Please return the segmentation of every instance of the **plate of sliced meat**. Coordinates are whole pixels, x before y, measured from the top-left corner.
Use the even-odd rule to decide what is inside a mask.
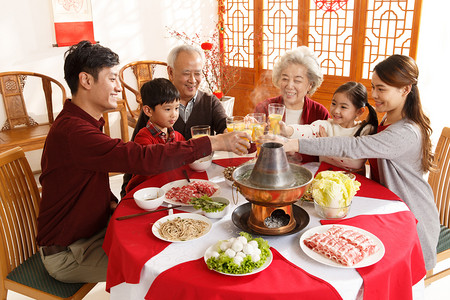
[[[300,237],[300,247],[309,257],[319,262],[330,266],[344,268],[356,268],[365,267],[377,263],[384,256],[385,250],[384,246],[380,239],[371,233],[362,229],[356,227],[345,225],[324,225],[309,229]]]
[[[193,206],[189,202],[193,197],[198,198],[204,195],[212,196],[216,196],[220,194],[220,188],[217,184],[207,180],[197,179],[191,179],[190,183],[185,179],[171,182],[161,187],[165,192],[165,196],[164,201],[171,204],[181,205],[188,206]]]

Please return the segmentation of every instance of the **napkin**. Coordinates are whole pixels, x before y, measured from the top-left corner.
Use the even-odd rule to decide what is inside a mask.
[[[220,159],[213,160],[213,164],[214,163],[223,167],[235,167],[239,166],[244,163],[254,158],[255,157],[238,157],[234,158],[230,158]]]
[[[144,299],[191,299],[195,300],[224,299],[246,299],[250,300],[275,299],[342,299],[336,290],[327,282],[312,275],[286,260],[276,249],[272,248],[273,262],[264,270],[255,274],[237,277],[225,275],[208,269],[203,257],[199,259],[180,264],[162,273],[155,279]],[[175,288],[173,282],[177,283]]]
[[[352,218],[337,220],[321,220],[321,224],[341,224],[348,225],[360,228],[370,232],[378,237],[384,245],[385,249],[385,255],[380,261],[373,265],[357,269],[364,282],[364,300],[381,299],[412,299],[412,286],[421,280],[425,276],[426,271],[422,252],[416,229],[416,220],[413,214],[409,210],[395,213],[379,215],[362,215]]]
[[[356,180],[361,183],[360,189],[356,194],[356,196],[363,197],[367,197],[388,200],[397,200],[402,201],[398,196],[387,188],[376,182],[360,174],[352,173],[356,176]],[[345,170],[330,164],[323,162],[321,162],[316,174],[322,171],[330,170],[335,171],[347,171]]]

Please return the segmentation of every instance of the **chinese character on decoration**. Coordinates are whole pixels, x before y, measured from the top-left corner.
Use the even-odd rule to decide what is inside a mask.
[[[328,12],[336,11],[343,8],[346,4],[347,4],[348,0],[315,0],[316,5],[318,9],[321,9]]]
[[[196,34],[192,37],[183,32],[178,32],[172,29],[167,28],[170,35],[177,38],[187,44],[199,47],[204,51],[205,63],[204,61],[203,75],[204,79],[200,86],[200,89],[213,94],[220,99],[229,92],[231,88],[233,88],[240,79],[240,71],[238,68],[228,65],[228,61],[223,49],[220,49],[219,42],[219,33],[217,29],[215,30],[213,35],[205,41],[204,39],[200,38],[199,34]]]

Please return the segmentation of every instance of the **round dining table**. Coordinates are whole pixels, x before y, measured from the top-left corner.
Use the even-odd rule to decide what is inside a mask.
[[[109,223],[103,247],[109,258],[106,287],[112,300],[133,299],[226,299],[232,297],[236,299],[277,299],[294,296],[298,299],[423,299],[425,267],[416,229],[416,220],[405,203],[389,190],[366,177],[356,174],[356,180],[361,181],[361,188],[353,199],[349,213],[344,219],[324,220],[315,212],[313,203],[297,201],[296,205],[305,210],[309,216],[309,222],[303,229],[281,235],[271,236],[252,234],[254,238],[260,236],[269,242],[273,258],[271,264],[261,272],[244,276],[225,275],[208,269],[203,257],[207,248],[219,241],[239,236],[243,229],[234,224],[232,218],[234,210],[250,203],[225,180],[223,173],[225,166],[236,166],[253,158],[249,155],[240,157],[224,152],[216,152],[211,166],[204,172],[195,172],[185,166],[164,174],[147,178],[121,200]],[[206,179],[220,186],[220,195],[229,199],[231,203],[226,216],[220,219],[211,219],[212,227],[208,234],[195,240],[172,243],[158,239],[152,232],[151,227],[159,219],[171,213],[202,213],[190,206],[183,206],[175,209],[152,213],[124,220],[117,220],[118,217],[143,212],[134,202],[133,193],[140,189],[152,186],[160,187],[166,183],[184,178],[182,169],[187,170],[191,178]],[[307,230],[327,224],[340,224],[354,226],[370,232],[381,240],[385,249],[385,255],[375,264],[360,268],[331,266],[309,256],[300,248],[300,239]],[[309,163],[304,165],[314,174],[318,171],[336,169],[324,163]]]

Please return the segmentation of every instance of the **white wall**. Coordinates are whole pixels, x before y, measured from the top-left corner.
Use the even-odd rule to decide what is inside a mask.
[[[134,60],[151,59],[165,61],[168,51],[179,42],[168,34],[166,26],[191,35],[198,33],[205,38],[213,31],[217,17],[217,0],[117,0],[113,1],[99,0],[92,0],[92,6],[95,38],[103,45],[109,47],[121,57],[121,65]],[[63,77],[63,56],[68,47],[53,48],[54,35],[51,4],[51,0],[0,0],[0,26],[1,30],[0,59],[0,71],[22,70],[38,72],[54,77],[66,86]],[[420,69],[419,87],[424,108],[431,118],[434,131],[433,139],[436,143],[443,126],[450,126],[450,115],[448,111],[450,100],[448,89],[447,73],[450,68],[449,58],[450,48],[450,22],[446,13],[450,5],[446,0],[423,1],[422,16],[419,39],[419,47],[417,59]],[[33,169],[38,169],[41,151],[34,151],[27,154]],[[113,136],[120,136],[117,121],[111,131]],[[0,126],[5,119],[0,107]]]

